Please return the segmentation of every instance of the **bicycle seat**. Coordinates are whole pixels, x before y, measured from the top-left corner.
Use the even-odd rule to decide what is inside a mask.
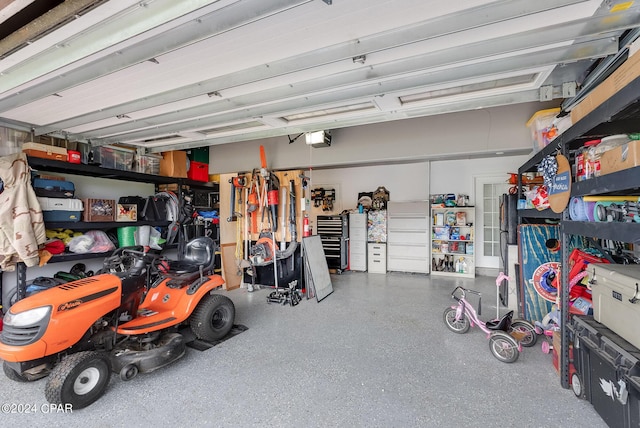
[[[510,311],[504,315],[500,318],[496,320],[492,320],[485,323],[485,326],[490,330],[496,330],[507,331],[510,327],[513,315],[513,311]]]

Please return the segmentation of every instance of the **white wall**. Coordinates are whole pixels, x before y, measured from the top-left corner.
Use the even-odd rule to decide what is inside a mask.
[[[338,196],[333,211],[327,212],[312,206],[310,220],[314,231],[316,215],[333,214],[356,208],[358,192],[372,191],[383,185],[390,193],[390,199],[396,201],[427,200],[430,194],[450,193],[470,195],[472,204],[477,206],[475,199],[474,176],[503,176],[506,183],[509,172],[516,172],[518,168],[530,155],[533,146],[530,133],[525,124],[536,111],[555,106],[548,103],[530,103],[390,122],[333,130],[333,142],[329,148],[312,148],[305,145],[302,136],[290,145],[288,137],[273,138],[264,140],[215,146],[210,146],[210,170],[216,173],[248,171],[260,165],[259,146],[264,145],[269,169],[303,169],[311,179],[310,187],[334,187]]]
[[[382,185],[390,192],[390,199],[399,201],[414,200],[427,200],[429,193],[428,185],[429,175],[429,162],[422,162],[400,165],[387,165],[317,170],[305,173],[312,178],[310,188],[325,185],[339,184],[337,197],[340,206],[336,206],[333,212],[357,208],[358,192],[372,192]]]
[[[430,184],[430,194],[441,194],[448,193],[465,194],[470,196],[473,205],[477,205],[474,193],[474,176],[489,175],[499,175],[503,174],[505,183],[509,177],[508,173],[513,172],[517,172],[519,166],[528,160],[529,156],[503,156],[499,157],[476,159],[453,160],[443,161],[435,161],[431,163]]]
[[[290,145],[287,136],[239,143],[216,145],[210,147],[210,172],[221,173],[247,171],[260,166],[259,146],[264,145],[269,169],[303,169],[325,167],[350,166],[356,164],[385,164],[401,162],[413,162],[447,158],[451,159],[484,156],[495,156],[496,152],[524,154],[530,152],[533,147],[529,131],[524,124],[539,109],[553,107],[546,103],[527,103],[522,104],[403,120],[332,130],[333,140],[331,147],[321,148],[312,148],[306,145],[302,136]]]

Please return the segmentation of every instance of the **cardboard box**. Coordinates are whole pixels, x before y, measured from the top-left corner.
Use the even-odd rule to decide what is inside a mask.
[[[640,165],[640,140],[632,140],[627,143],[615,147],[602,153],[600,156],[600,175],[603,175],[635,167]]]
[[[83,199],[84,212],[83,219],[84,222],[114,222],[116,206],[116,200],[106,199],[87,198],[89,199]]]
[[[117,204],[117,208],[116,219],[117,222],[132,222],[137,221],[137,204]]]
[[[631,56],[608,77],[586,96],[571,112],[571,121],[574,124],[587,115],[613,95],[637,78],[640,74],[640,52],[637,52]]]
[[[170,151],[162,153],[163,158],[160,162],[160,175],[177,178],[187,178],[187,153],[183,151]]]
[[[561,331],[553,331],[552,342],[552,363],[557,374],[560,375],[560,367],[559,362],[562,349],[561,344]],[[571,374],[575,373],[576,369],[572,361],[574,357],[573,352],[573,344],[569,344],[569,354],[570,364],[569,368],[570,374],[570,384],[571,382]]]

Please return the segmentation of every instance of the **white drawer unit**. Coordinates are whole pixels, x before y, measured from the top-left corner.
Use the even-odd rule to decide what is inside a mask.
[[[349,213],[349,269],[355,271],[367,271],[367,215],[363,213]]]
[[[429,255],[429,244],[430,240],[429,229],[429,203],[425,201],[400,202],[390,201],[387,206],[388,211],[387,238],[387,270],[420,273],[429,273],[430,268]]]
[[[385,274],[387,270],[386,261],[387,261],[386,244],[382,243],[368,243],[368,271],[371,273],[381,273]]]

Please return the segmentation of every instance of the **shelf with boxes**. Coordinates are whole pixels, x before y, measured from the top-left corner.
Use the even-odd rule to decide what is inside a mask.
[[[43,215],[48,239],[58,238],[65,243],[64,251],[54,253],[47,263],[55,263],[86,258],[97,258],[106,256],[111,251],[104,251],[106,242],[95,240],[95,247],[81,252],[73,249],[72,238],[84,234],[96,234],[96,231],[113,233],[113,236],[118,235],[118,240],[122,245],[123,240],[136,230],[142,226],[165,228],[170,225],[170,221],[163,219],[137,219],[138,209],[136,204],[116,203],[116,200],[104,199],[89,199],[57,198],[36,196],[43,211]],[[126,202],[129,198],[120,198],[119,202]],[[41,189],[36,187],[35,191],[37,196]],[[96,210],[99,214],[91,213]],[[107,235],[103,235],[106,241]]]
[[[32,169],[45,171],[94,177],[127,181],[143,182],[159,184],[163,183],[167,184],[176,182],[176,178],[150,174],[146,174],[133,171],[111,169],[100,166],[81,164],[73,164],[58,160],[45,159],[38,157],[28,156],[28,162]]]
[[[171,223],[160,215],[144,214],[146,198],[135,198],[140,200],[130,201],[126,198],[114,199],[73,199],[73,183],[69,181],[57,180],[44,180],[44,184],[38,182],[39,178],[34,178],[34,184],[45,186],[39,190],[44,192],[42,202],[47,228],[79,230],[106,230],[131,226],[143,226],[166,227]],[[217,191],[217,185],[213,183],[206,183],[185,178],[176,178],[130,171],[117,170],[94,165],[77,164],[38,157],[28,156],[28,161],[32,169],[38,174],[51,172],[74,175],[154,184],[158,186],[174,183],[178,186],[203,189],[207,192]],[[62,261],[66,256],[52,258],[51,262]],[[50,198],[55,195],[67,197],[65,198]]]
[[[474,227],[475,217],[475,208],[471,206],[457,206],[447,207],[431,206],[431,275],[459,276],[471,278],[475,277],[475,254],[474,248],[475,231]]]
[[[143,219],[139,218],[140,206],[135,204],[120,204],[124,210],[121,214],[118,210],[120,200],[110,199],[76,199],[72,181],[61,180],[56,176],[51,176],[42,184],[40,200],[45,216],[45,225],[48,229],[68,233],[74,231],[84,232],[94,230],[104,231],[115,230],[128,232],[140,226],[164,227],[169,226],[170,221],[156,218]],[[157,190],[158,185],[176,183],[180,186],[188,186],[214,192],[218,190],[216,184],[193,180],[186,177],[177,178],[155,174],[155,167],[148,163],[143,166],[154,174],[122,169],[110,168],[100,165],[69,162],[62,156],[48,157],[46,151],[27,149],[27,161],[37,177],[53,173],[109,179],[122,181],[154,184]],[[104,257],[110,252],[80,253],[64,253],[52,256],[48,263],[54,263]],[[19,298],[25,296],[26,280],[26,266],[22,263],[17,264],[17,290]],[[97,204],[102,208],[94,212],[90,209]],[[123,237],[131,235],[123,233]],[[112,166],[107,161],[106,166]]]
[[[637,245],[640,240],[640,217],[637,213],[640,191],[640,143],[638,139],[640,112],[640,78],[637,71],[637,61],[640,57],[636,54],[582,100],[571,112],[573,124],[539,152],[535,154],[518,169],[519,174],[536,170],[538,165],[547,157],[561,154],[569,160],[571,166],[569,174],[573,177],[570,190],[570,200],[561,215],[560,228],[560,238],[561,266],[570,266],[570,248],[576,237],[588,237],[606,249],[609,242],[617,241],[615,250],[621,249],[624,256],[630,245]],[[557,299],[560,307],[561,324],[560,379],[563,387],[568,388],[573,382],[571,372],[571,359],[569,354],[570,336],[570,287],[564,285],[570,283],[569,269],[561,269],[560,286]],[[592,363],[591,367],[579,367],[577,381],[583,385],[588,384],[588,375],[598,369]],[[614,340],[614,335],[593,321],[603,341]],[[621,305],[629,305],[629,298],[614,292],[612,297],[621,296],[615,303]],[[593,300],[594,313],[604,309]],[[612,409],[608,405],[598,410],[607,412]],[[615,261],[613,252],[608,250],[610,261]],[[580,318],[574,317],[574,325],[580,325]]]

